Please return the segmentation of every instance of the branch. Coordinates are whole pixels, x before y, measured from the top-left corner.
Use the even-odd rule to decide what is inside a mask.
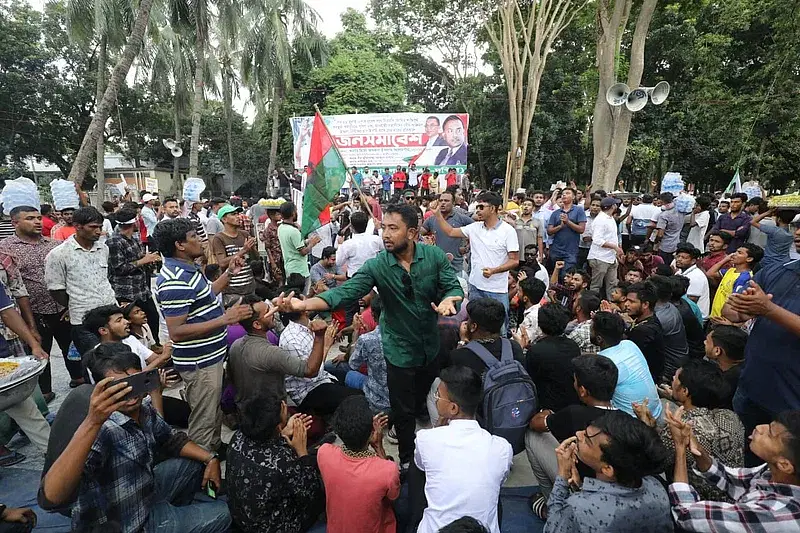
[[[641,82],[644,66],[644,57],[645,45],[650,23],[652,19],[656,5],[657,0],[645,0],[642,6],[639,14],[634,32],[631,48],[630,67],[628,78],[628,83],[629,87],[637,87]]]

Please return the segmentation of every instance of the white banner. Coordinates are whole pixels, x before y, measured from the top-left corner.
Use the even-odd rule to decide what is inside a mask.
[[[356,166],[360,172],[367,168],[371,171],[389,169],[392,173],[397,166],[408,167],[413,163],[419,171],[427,167],[432,171],[447,172],[447,168],[456,168],[460,174],[466,170],[468,147],[467,133],[469,116],[465,114],[453,114],[392,113],[386,114],[324,115],[325,122],[348,167]],[[294,168],[302,169],[308,162],[314,116],[290,118],[294,141]]]

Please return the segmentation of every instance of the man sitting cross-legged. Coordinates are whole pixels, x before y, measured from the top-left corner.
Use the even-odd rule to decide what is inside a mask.
[[[582,405],[570,405],[556,412],[545,408],[531,419],[525,441],[528,459],[541,491],[539,497],[533,500],[532,509],[539,518],[546,519],[546,504],[558,472],[555,450],[561,442],[572,437],[579,431],[584,430],[595,419],[615,408],[610,404],[618,379],[618,369],[609,358],[599,355],[583,355],[572,359],[573,385]],[[585,477],[592,472],[584,465],[579,465],[579,472]]]
[[[125,399],[132,390],[124,381],[109,388],[110,382],[141,372],[141,362],[128,346],[121,343],[100,344],[84,356],[86,365],[96,384],[91,396],[89,412],[63,452],[42,479],[39,497],[40,505],[46,509],[61,506],[77,491],[77,500],[72,509],[73,530],[82,531],[163,531],[187,533],[213,533],[228,531],[231,521],[226,502],[192,503],[194,493],[212,482],[219,488],[221,481],[220,463],[217,455],[203,449],[188,439],[185,434],[174,431],[141,396]],[[154,459],[158,453],[173,457],[156,465]]]
[[[243,298],[242,303],[251,306],[253,311],[251,317],[244,319],[239,323],[248,334],[244,337],[236,340],[230,348],[228,364],[228,371],[236,391],[236,402],[237,406],[252,400],[267,390],[274,390],[280,400],[286,400],[287,396],[285,384],[286,377],[315,378],[320,372],[320,368],[325,355],[326,337],[328,343],[332,343],[336,330],[335,326],[327,326],[324,321],[318,320],[310,322],[308,326],[313,335],[311,351],[305,359],[279,347],[274,346],[267,340],[267,332],[275,326],[274,314],[278,308],[272,307],[254,295],[248,295]]]
[[[688,421],[683,420],[683,407],[673,412],[667,412],[666,417],[675,445],[675,465],[673,481],[669,488],[673,517],[677,526],[684,531],[709,532],[752,532],[787,533],[800,531],[800,414],[800,410],[786,411],[778,415],[771,423],[757,426],[750,437],[750,450],[766,464],[753,468],[730,468],[713,457],[695,440],[692,427]],[[695,473],[703,476],[709,483],[726,492],[733,502],[700,501],[697,492],[688,482],[687,449],[694,457],[696,464]]]
[[[595,420],[583,431],[578,431],[575,437],[565,440],[556,450],[558,461],[558,476],[548,501],[548,516],[544,533],[580,533],[587,532],[612,533],[672,533],[673,526],[669,511],[669,501],[666,491],[659,480],[654,477],[662,472],[669,454],[655,431],[640,421],[620,411],[609,412]],[[578,459],[594,471],[593,476],[581,480],[575,464]],[[581,489],[570,494],[570,485]]]

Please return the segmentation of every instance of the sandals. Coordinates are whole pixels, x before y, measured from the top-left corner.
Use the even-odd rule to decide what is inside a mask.
[[[0,467],[8,467],[19,463],[25,460],[26,456],[16,451],[13,451],[4,446],[0,446]]]

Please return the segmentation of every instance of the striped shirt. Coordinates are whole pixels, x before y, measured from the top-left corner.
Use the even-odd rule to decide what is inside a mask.
[[[194,324],[213,320],[222,316],[224,311],[212,290],[211,284],[195,264],[174,258],[165,258],[163,266],[156,280],[156,297],[165,318],[187,316],[186,324]],[[227,345],[227,331],[224,326],[202,337],[173,343],[172,359],[177,370],[184,371],[207,367],[222,361],[226,353]]]
[[[233,238],[223,232],[218,233],[212,236],[211,241],[211,250],[216,257],[218,264],[224,257],[231,257],[237,254],[243,248],[246,241],[249,236],[240,230],[238,236]],[[230,281],[227,287],[223,292],[227,294],[245,295],[254,293],[255,287],[254,277],[250,266],[246,260],[245,263],[238,274],[231,276]]]

